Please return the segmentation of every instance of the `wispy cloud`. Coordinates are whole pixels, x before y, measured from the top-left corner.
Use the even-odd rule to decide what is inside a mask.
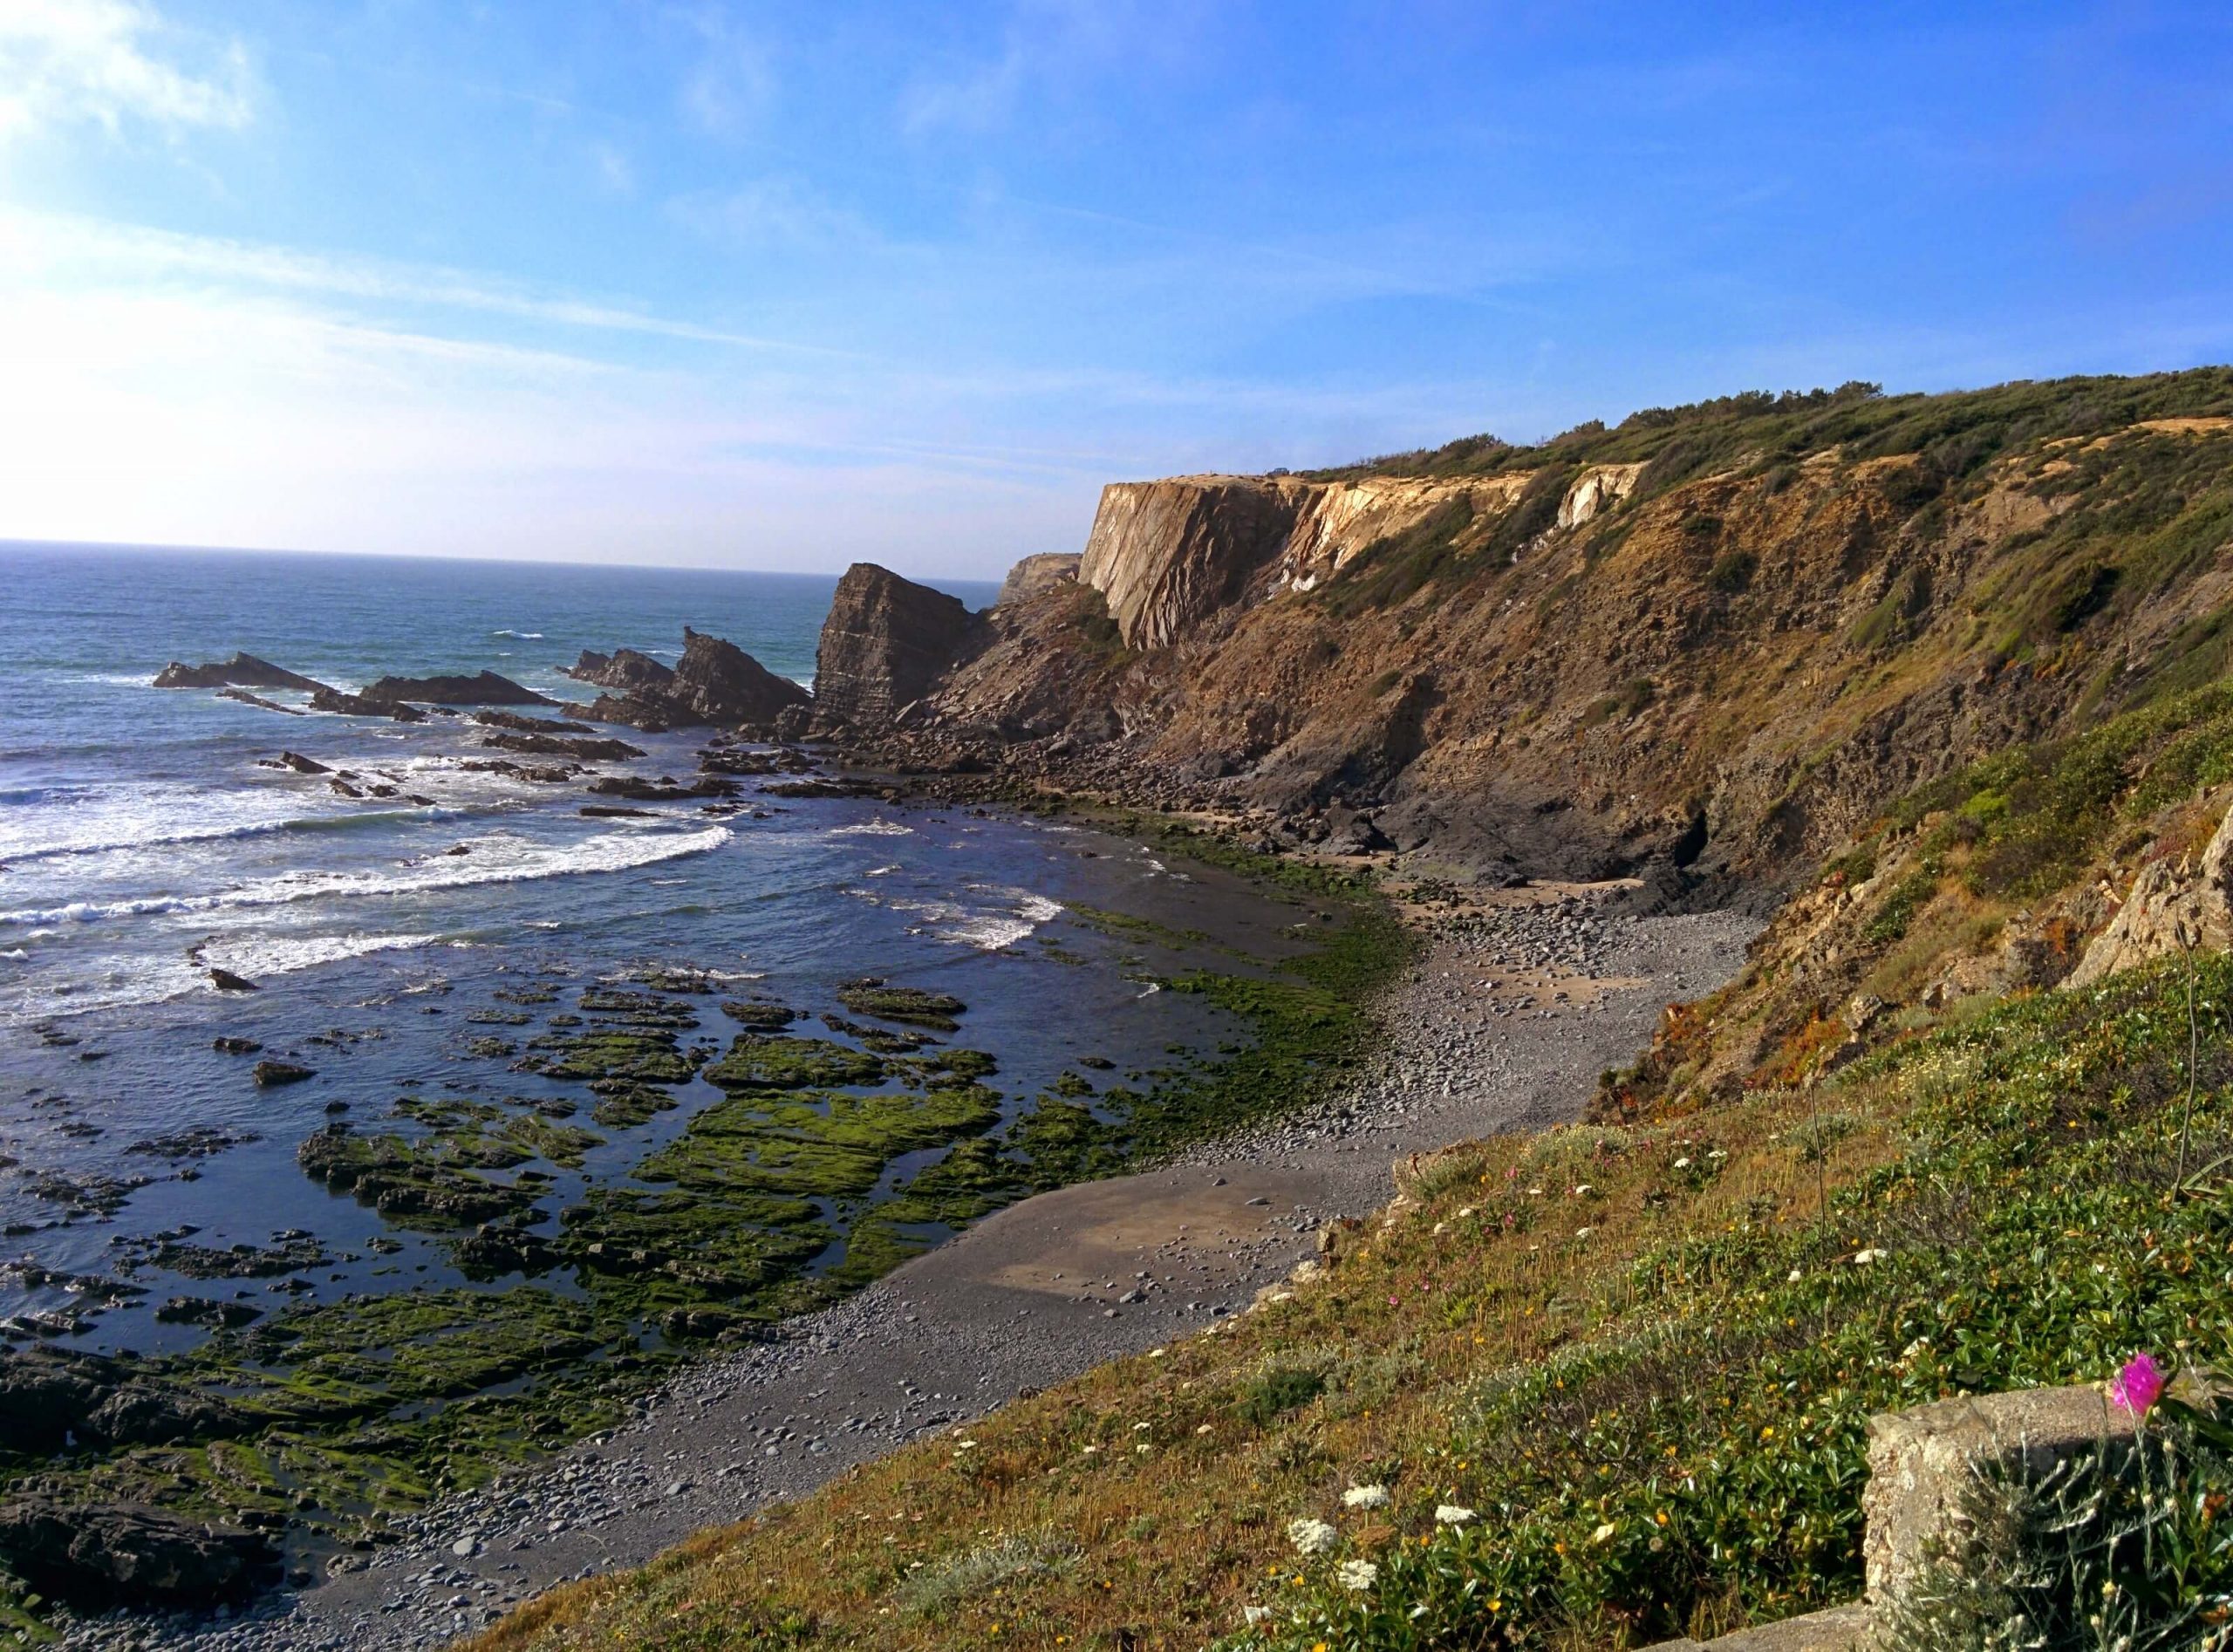
[[[5,0],[0,6],[0,142],[58,126],[90,123],[116,133],[136,122],[168,133],[195,127],[237,128],[251,118],[253,79],[244,49],[236,40],[210,46],[167,27],[154,10],[133,0]],[[208,62],[190,69],[167,56],[166,47],[199,52]]]
[[[699,128],[716,137],[740,138],[756,127],[774,101],[775,81],[765,43],[735,22],[726,5],[708,3],[673,10],[669,15],[697,42],[697,52],[678,90],[680,109]]]
[[[450,269],[359,258],[340,258],[283,248],[0,207],[0,263],[29,270],[90,263],[142,278],[167,273],[215,276],[245,283],[353,298],[478,311],[563,327],[663,338],[759,351],[833,358],[848,352],[782,338],[753,335],[567,295],[543,294]]]

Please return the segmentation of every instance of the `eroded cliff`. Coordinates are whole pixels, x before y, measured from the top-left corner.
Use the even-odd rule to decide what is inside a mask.
[[[1253,818],[1272,837],[1338,843],[1385,836],[1427,863],[1598,876],[1636,870],[1766,889],[1812,863],[1903,790],[2011,741],[2048,736],[2220,672],[2233,629],[2233,373],[2208,370],[2149,379],[2069,381],[1949,396],[1883,398],[1861,386],[1810,397],[1742,398],[1585,429],[1533,450],[1482,443],[1319,477],[1195,477],[1108,488],[1074,582],[1048,583],[997,607],[938,672],[906,740],[918,757],[972,750],[1008,774]]]

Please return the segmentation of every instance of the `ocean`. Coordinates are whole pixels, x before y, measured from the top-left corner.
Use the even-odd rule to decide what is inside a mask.
[[[304,1173],[303,1142],[332,1124],[484,1153],[473,1174],[502,1187],[532,1175],[536,1199],[513,1225],[556,1241],[596,1189],[643,1189],[639,1171],[725,1095],[698,1075],[649,1116],[581,1113],[546,1163],[529,1118],[572,1117],[593,1096],[521,1058],[569,1036],[613,993],[671,983],[649,1021],[718,1049],[737,1032],[714,1007],[724,994],[783,1006],[839,1050],[904,1048],[848,1016],[840,994],[864,977],[959,1000],[950,1039],[998,1062],[987,1085],[1005,1123],[1056,1094],[1087,1100],[1111,1073],[1149,1083],[1173,1058],[1229,1048],[1235,1027],[1204,997],[1157,989],[1197,952],[1276,957],[1294,911],[1206,867],[1175,867],[1145,843],[999,812],[836,798],[740,797],[741,811],[666,804],[644,819],[584,817],[583,790],[467,768],[484,730],[450,716],[420,723],[281,713],[149,683],[162,666],[249,652],[345,689],[387,673],[498,672],[557,699],[594,697],[560,672],[584,648],[677,657],[685,625],[729,638],[776,672],[808,683],[832,577],[319,556],[0,545],[0,1335],[92,1348],[185,1349],[207,1335],[212,1300],[252,1318],[311,1301],[443,1287],[580,1289],[566,1266],[461,1270],[455,1227],[381,1209]],[[862,1211],[905,1188],[948,1149],[898,1142],[875,1184],[818,1199],[829,1240],[806,1266],[838,1268]],[[707,731],[619,731],[648,754],[606,771],[688,776]],[[393,786],[393,799],[342,797],[324,777],[270,766],[283,749]],[[304,1082],[266,1087],[222,1039],[313,1070]],[[215,992],[212,966],[247,977],[259,991]],[[994,588],[962,581],[946,587],[980,608]],[[950,1229],[918,1222],[902,1236],[917,1249]]]

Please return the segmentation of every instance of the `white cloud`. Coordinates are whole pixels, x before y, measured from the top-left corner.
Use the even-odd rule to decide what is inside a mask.
[[[196,45],[168,29],[153,10],[133,0],[0,0],[0,141],[61,125],[92,122],[114,133],[136,121],[172,133],[192,127],[237,128],[247,124],[252,113],[251,77],[244,51],[236,41],[205,52],[210,62],[195,72],[160,56],[162,44]]]

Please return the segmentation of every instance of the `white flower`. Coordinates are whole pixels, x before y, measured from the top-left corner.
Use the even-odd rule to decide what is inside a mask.
[[[1477,1519],[1476,1510],[1467,1506],[1445,1504],[1438,1506],[1435,1512],[1435,1520],[1439,1525],[1460,1526]]]
[[[1585,1183],[1576,1185],[1572,1191],[1572,1197],[1585,1198],[1594,1197],[1595,1191],[1593,1185]]]
[[[1920,1337],[1910,1342],[1902,1351],[1900,1357],[1902,1361],[1911,1360],[1929,1348],[1931,1344],[1929,1339]]]
[[[1725,1150],[1715,1149],[1709,1151],[1707,1156],[1710,1159],[1717,1160],[1726,1159],[1728,1155]]]
[[[1350,1487],[1344,1492],[1342,1500],[1345,1506],[1355,1509],[1376,1509],[1387,1506],[1390,1500],[1390,1494],[1385,1485],[1375,1484]]]
[[[1369,1560],[1353,1559],[1341,1563],[1336,1573],[1337,1580],[1344,1588],[1356,1592],[1362,1592],[1370,1589],[1377,1580],[1379,1567]]]
[[[1585,1226],[1576,1230],[1574,1236],[1577,1239],[1587,1239],[1592,1236],[1595,1231],[1594,1227]]]
[[[1259,1605],[1247,1605],[1243,1608],[1244,1623],[1252,1627],[1271,1616],[1271,1608]]]
[[[1615,1534],[1615,1526],[1610,1522],[1599,1525],[1592,1533],[1591,1541],[1595,1544],[1601,1544],[1609,1540]]]
[[[1461,1219],[1472,1217],[1475,1214],[1475,1208],[1469,1205],[1459,1208],[1455,1214],[1457,1218]]]
[[[1801,1269],[1795,1267],[1787,1275],[1787,1282],[1800,1282],[1803,1279],[1803,1273]]]
[[[1888,1254],[1884,1250],[1874,1248],[1864,1248],[1854,1253],[1851,1259],[1854,1266],[1868,1266],[1880,1259]]]
[[[1149,1430],[1151,1426],[1151,1423],[1143,1421],[1132,1425],[1134,1432],[1142,1432]]]
[[[1339,1540],[1335,1527],[1326,1522],[1304,1516],[1291,1521],[1287,1530],[1289,1542],[1298,1553],[1306,1556],[1322,1554],[1331,1550]]]
[[[1688,1156],[1676,1158],[1674,1162],[1674,1168],[1680,1170],[1690,1168],[1693,1163],[1692,1159]]]

